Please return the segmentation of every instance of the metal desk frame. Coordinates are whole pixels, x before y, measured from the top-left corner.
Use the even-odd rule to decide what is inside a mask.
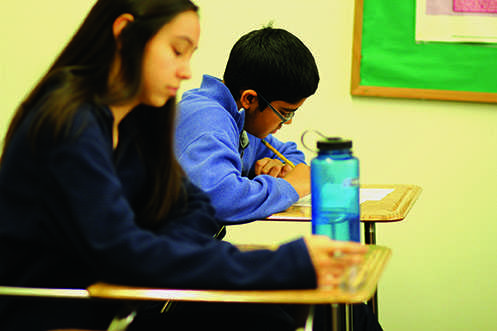
[[[376,223],[386,223],[399,222],[405,219],[405,218],[419,196],[422,190],[420,186],[408,184],[361,184],[360,189],[393,189],[393,191],[387,195],[382,200],[376,201],[370,200],[362,202],[360,207],[361,221],[364,225],[364,240],[365,244],[376,245]],[[311,221],[311,206],[292,206],[283,212],[272,215],[264,220],[285,221]],[[376,316],[379,316],[377,292],[375,291],[374,295],[368,300],[368,304]]]

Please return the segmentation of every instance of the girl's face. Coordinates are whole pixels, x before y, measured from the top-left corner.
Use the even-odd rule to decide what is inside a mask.
[[[182,80],[191,78],[190,61],[193,53],[196,49],[198,45],[200,30],[199,19],[197,13],[189,10],[178,15],[171,21],[162,27],[147,43],[144,52],[142,76],[143,85],[139,94],[139,103],[145,104],[150,106],[159,107],[163,106],[170,98],[175,96]]]

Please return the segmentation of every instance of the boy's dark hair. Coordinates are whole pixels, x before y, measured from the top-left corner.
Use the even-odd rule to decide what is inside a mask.
[[[319,82],[319,73],[313,56],[307,47],[296,36],[285,30],[268,27],[250,32],[239,39],[232,48],[225,70],[223,80],[235,99],[239,99],[243,90],[252,89],[261,94],[269,102],[280,100],[291,103],[295,103],[315,93]],[[260,108],[265,108],[265,105],[260,105]]]

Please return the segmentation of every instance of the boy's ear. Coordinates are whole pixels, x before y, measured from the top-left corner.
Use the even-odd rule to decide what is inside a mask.
[[[247,90],[241,91],[240,103],[242,107],[248,111],[257,109],[259,104],[258,102],[257,93],[255,90],[249,90],[251,89]]]
[[[124,28],[129,23],[134,21],[134,17],[130,14],[128,13],[124,13],[126,14],[122,14],[114,20],[112,28],[113,28],[113,34],[115,39],[118,40],[119,36]]]

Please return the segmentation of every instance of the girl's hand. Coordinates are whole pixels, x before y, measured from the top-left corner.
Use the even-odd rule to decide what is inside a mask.
[[[317,235],[313,235],[304,238],[307,245],[308,251],[315,269],[317,280],[317,284],[318,288],[334,288],[340,284],[341,278],[348,267],[362,262],[366,253],[368,250],[368,246],[355,242],[335,241],[325,236]]]

